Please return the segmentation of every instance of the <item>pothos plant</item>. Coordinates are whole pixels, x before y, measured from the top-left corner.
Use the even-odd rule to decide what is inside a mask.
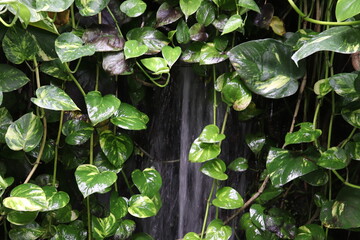
[[[214,180],[208,197],[202,230],[185,234],[182,239],[228,240],[233,234],[237,239],[242,234],[248,239],[326,239],[332,236],[330,229],[343,229],[349,231],[360,227],[358,163],[360,143],[359,90],[359,72],[345,72],[346,64],[339,70],[334,69],[335,53],[352,54],[355,70],[359,70],[358,54],[360,39],[357,16],[360,12],[360,3],[355,0],[322,1],[290,0],[281,4],[250,0],[156,0],[152,1],[132,0],[0,0],[0,38],[2,46],[0,70],[0,128],[1,156],[0,175],[1,219],[4,230],[4,239],[153,239],[149,234],[136,232],[136,218],[154,217],[161,207],[161,175],[153,168],[137,169],[127,172],[124,167],[135,150],[131,132],[146,129],[149,117],[135,107],[144,97],[144,87],[165,87],[171,83],[171,68],[179,61],[193,64],[197,72],[211,80],[214,87],[213,122],[208,124],[191,145],[188,160],[197,164],[202,163],[201,172]],[[248,195],[242,196],[233,188],[221,183],[228,179],[227,171],[244,172],[253,164],[241,156],[229,162],[219,159],[228,115],[238,111],[240,119],[262,122],[262,131],[247,136],[246,141],[259,164],[255,170],[262,172],[259,185],[251,188]],[[296,93],[299,99],[292,105],[293,117],[287,133],[280,142],[270,142],[260,103],[275,99],[290,99]],[[276,10],[281,8],[299,17],[298,29],[287,33],[284,27],[287,14],[275,17]],[[210,208],[236,210],[229,219],[207,219]],[[120,77],[127,80],[126,92],[130,97],[129,104],[119,99],[127,99],[117,92]],[[227,107],[222,124],[216,114],[220,96]],[[264,29],[271,38],[252,38],[251,29]],[[299,206],[291,206],[293,198],[307,199],[301,208],[307,213],[296,211]],[[232,229],[228,224],[239,217],[247,208],[236,229]],[[99,195],[106,195],[107,209],[98,204]],[[117,181],[120,174],[128,189],[119,189]]]

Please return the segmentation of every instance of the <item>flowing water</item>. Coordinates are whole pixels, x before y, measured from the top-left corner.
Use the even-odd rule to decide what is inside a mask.
[[[197,232],[201,231],[207,200],[211,186],[212,180],[199,171],[201,164],[188,162],[188,155],[191,144],[205,126],[213,123],[212,95],[211,84],[199,79],[194,73],[190,66],[178,66],[174,79],[167,88],[154,90],[152,102],[154,114],[151,118],[151,122],[148,132],[149,152],[153,161],[144,163],[143,167],[153,166],[159,171],[163,179],[163,186],[161,190],[163,205],[157,216],[142,221],[142,230],[148,233],[157,240],[174,240],[183,237],[188,231]],[[228,164],[237,157],[245,157],[247,153],[243,144],[245,133],[249,130],[247,126],[238,122],[235,115],[230,114],[228,128],[229,132],[229,140],[223,141],[221,158]],[[229,183],[243,195],[245,191],[245,175],[237,173],[229,173]],[[219,122],[221,122],[225,111],[224,105],[220,104],[218,111]],[[219,216],[224,220],[232,211],[225,212],[221,211]],[[214,219],[214,213],[210,212],[210,219]]]

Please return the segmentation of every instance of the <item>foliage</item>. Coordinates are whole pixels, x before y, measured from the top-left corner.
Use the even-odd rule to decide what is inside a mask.
[[[214,120],[206,125],[190,146],[188,160],[193,164],[202,164],[199,171],[212,180],[202,228],[186,234],[183,239],[227,240],[234,236],[243,236],[247,239],[323,239],[333,237],[333,229],[341,229],[349,235],[360,227],[359,195],[360,125],[360,81],[358,55],[360,43],[359,26],[360,3],[355,0],[332,0],[323,2],[306,0],[297,1],[289,0],[280,6],[253,0],[155,0],[151,1],[133,0],[120,1],[110,0],[0,0],[0,37],[1,45],[0,80],[0,210],[5,239],[126,239],[153,239],[150,235],[137,231],[138,219],[156,216],[162,205],[160,190],[164,180],[155,168],[136,169],[128,163],[134,154],[143,151],[133,140],[134,133],[145,130],[151,118],[138,107],[138,103],[144,101],[144,86],[165,87],[171,83],[172,69],[180,62],[191,64],[197,72],[213,84]],[[250,160],[241,155],[229,162],[221,159],[222,143],[234,139],[230,132],[225,134],[228,115],[238,116],[239,121],[248,121],[259,127],[256,132],[246,136],[246,143],[253,154]],[[289,110],[291,117],[281,117],[277,120],[289,130],[278,129],[279,137],[274,139],[268,121],[274,115],[265,108],[281,101],[283,111]],[[243,197],[229,180],[229,175],[244,173],[254,177],[259,184],[251,184]],[[227,107],[221,124],[216,114],[219,103]],[[109,196],[105,211],[96,199],[100,195]],[[236,210],[229,219],[221,219],[221,213]],[[355,71],[341,59],[347,59],[350,53]],[[215,209],[217,217],[208,221],[209,209]],[[243,212],[239,224],[229,224]],[[120,78],[127,79],[129,85],[122,86]],[[290,12],[290,18],[280,12]],[[293,22],[299,16],[298,25]],[[119,94],[120,85],[125,88]]]

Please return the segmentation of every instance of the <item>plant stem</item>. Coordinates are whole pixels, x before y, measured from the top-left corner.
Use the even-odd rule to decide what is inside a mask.
[[[213,96],[214,100],[212,101],[214,101],[213,106],[213,124],[216,125],[217,125],[217,105],[218,107],[217,102],[217,93],[215,87],[213,90]],[[213,80],[215,86],[216,76],[216,71],[215,66],[212,67],[213,73]]]
[[[94,157],[94,153],[93,148],[94,150],[94,133],[92,133],[90,138],[90,142],[89,157],[89,164],[93,165]]]
[[[350,141],[352,137],[355,133],[357,129],[355,126],[347,138],[341,143],[340,148],[342,148]]]
[[[81,93],[85,98],[86,94],[81,86],[77,80],[72,73],[67,63],[64,63],[64,65],[69,75],[76,85]]]
[[[92,238],[92,233],[91,218],[90,202],[89,195],[86,199],[87,211],[87,215],[88,231],[88,240],[91,240]]]
[[[95,84],[95,91],[98,91],[99,87],[99,66],[100,65],[96,64],[96,77],[95,81],[96,79]]]
[[[122,169],[121,171],[122,175],[124,179],[125,183],[127,186],[131,195],[133,195],[134,194],[128,180],[126,175],[124,171]]]
[[[360,189],[360,186],[358,185],[352,184],[346,181],[336,170],[332,170],[332,171],[337,178],[341,181],[347,186],[357,189]]]
[[[209,210],[211,203],[212,196],[215,188],[216,183],[215,180],[213,180],[211,190],[209,194],[209,196],[207,200],[207,202],[205,214],[203,222],[202,231],[201,230],[200,240],[202,240],[204,235],[207,222],[208,214],[209,214]]]
[[[106,8],[109,13],[115,24],[117,29],[120,36],[120,37],[124,38],[123,34],[122,33],[117,21],[114,15],[108,6]]]
[[[55,188],[56,182],[57,170],[58,156],[58,152],[60,141],[62,129],[63,124],[64,112],[65,111],[61,111],[60,115],[59,126],[59,127],[55,144],[54,162],[53,173],[53,180],[52,184]]]
[[[74,6],[73,5],[75,4],[72,4],[70,8],[71,14],[71,19],[72,29],[75,29],[76,27],[75,21]]]
[[[141,71],[145,74],[147,78],[157,86],[160,87],[164,87],[168,85],[170,79],[170,75],[171,74],[167,73],[168,75],[167,79],[165,83],[166,84],[160,84],[155,81],[159,79],[160,79],[161,76],[157,78],[154,78],[149,75],[137,61],[136,62],[137,66],[139,67]]]

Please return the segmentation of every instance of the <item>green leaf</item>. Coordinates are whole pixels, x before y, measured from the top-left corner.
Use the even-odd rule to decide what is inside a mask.
[[[222,98],[224,102],[233,107],[234,110],[239,111],[245,110],[249,105],[250,104],[252,99],[252,95],[251,93],[245,85],[239,78],[240,77],[234,77],[234,78],[227,82],[226,82],[222,88]]]
[[[256,133],[258,134],[253,134],[247,135],[245,140],[248,146],[254,154],[259,154],[263,148],[266,143],[266,137],[262,134]]]
[[[230,187],[222,187],[217,191],[216,196],[216,197],[212,202],[214,206],[224,209],[233,209],[240,208],[244,203],[242,198],[240,194],[234,189]]]
[[[332,88],[329,82],[329,78],[325,79],[322,79],[317,81],[314,85],[314,93],[318,95],[319,97],[323,97],[327,94],[332,91]]]
[[[10,61],[15,64],[20,64],[26,60],[32,60],[35,56],[38,50],[37,42],[35,40],[29,32],[20,27],[14,26],[9,29],[6,33],[3,39],[2,44],[2,48],[5,54],[6,58]]]
[[[247,170],[248,168],[248,160],[244,158],[240,157],[238,158],[237,158],[231,162],[228,166],[229,169],[237,172],[242,172]]]
[[[51,211],[59,209],[64,207],[69,203],[70,199],[69,195],[65,192],[61,191],[58,192],[55,187],[51,186],[45,186],[44,185],[43,190],[45,193],[48,207],[40,211]]]
[[[44,73],[53,77],[66,81],[72,81],[72,78],[70,77],[68,72],[66,68],[62,62],[58,59],[55,60],[41,63],[40,70]]]
[[[348,142],[345,146],[345,151],[350,155],[351,159],[358,160],[360,160],[360,142],[358,141],[354,141],[356,142]]]
[[[118,197],[117,193],[115,192],[114,191],[111,195],[110,200],[110,211],[115,217],[118,220],[126,216],[128,212],[128,210],[127,201],[122,197]]]
[[[110,163],[110,162],[103,152],[101,150],[96,156],[94,161],[94,165],[98,168],[100,172],[109,171],[111,171],[115,173],[119,173],[122,169],[122,167],[119,168],[114,166],[114,165]]]
[[[231,227],[223,224],[222,220],[219,219],[215,219],[210,222],[206,230],[206,235],[205,240],[227,240],[231,237],[232,233],[232,231]]]
[[[244,22],[241,16],[237,14],[234,14],[228,19],[224,27],[223,31],[221,35],[223,35],[234,31],[238,29],[239,28],[243,28],[244,26]]]
[[[65,239],[78,240],[85,240],[87,236],[87,232],[85,229],[83,222],[79,220],[77,220],[67,225],[61,224],[56,226],[56,234],[50,239],[53,240],[61,240]]]
[[[145,11],[147,7],[146,3],[141,0],[125,0],[120,6],[120,10],[124,13],[129,17],[137,17],[143,14]]]
[[[301,177],[302,180],[306,182],[312,186],[321,186],[325,185],[328,181],[329,179],[329,177],[325,169],[319,169],[305,175]]]
[[[196,23],[190,27],[189,31],[190,35],[190,39],[194,41],[198,41],[203,42],[207,41],[207,40],[209,36],[207,32],[206,31],[205,26],[199,23]]]
[[[315,224],[309,224],[298,227],[297,236],[296,234],[295,240],[322,240],[326,238],[325,233],[322,226]]]
[[[302,67],[298,68],[293,62],[289,60],[292,53],[292,48],[280,42],[273,39],[263,39],[261,40],[249,41],[241,44],[231,49],[228,53],[229,58],[231,63],[236,70],[241,79],[243,79],[246,86],[255,93],[268,98],[283,98],[294,94],[298,88],[298,84],[297,80],[303,76],[304,72],[304,68]]]
[[[314,163],[317,157],[313,152],[312,154],[311,149],[303,153],[299,153],[277,148],[272,147],[268,153],[266,166],[272,183],[276,187],[281,186],[297,178],[313,171],[317,169],[316,163]]]
[[[334,75],[328,79],[331,86],[335,91],[337,94],[343,97],[348,101],[355,101],[359,99],[360,98],[359,93],[356,89],[355,86],[355,82],[358,77],[359,73],[342,73]]]
[[[190,232],[188,233],[184,236],[183,240],[200,240],[200,238],[198,234],[194,232]]]
[[[58,56],[62,63],[63,62],[69,62],[80,58],[84,56],[90,56],[94,54],[96,50],[94,46],[90,45],[84,45],[84,43],[82,39],[74,34],[69,32],[65,32],[67,33],[63,33],[56,39],[55,44],[55,49]]]
[[[329,51],[346,54],[354,53],[360,50],[360,33],[357,28],[349,26],[339,26],[337,27],[333,27],[320,33],[309,40],[297,51],[294,54],[291,58],[293,59],[295,63],[307,57],[316,52],[321,51]]]
[[[162,185],[162,180],[161,176],[158,171],[152,168],[147,168],[142,171],[138,169],[134,170],[131,175],[132,179],[133,182],[140,192],[142,194],[151,198],[159,191]]]
[[[112,164],[116,167],[122,167],[125,161],[129,158],[133,151],[133,144],[131,139],[127,136],[123,134],[119,135],[114,135],[112,131],[107,130],[103,132],[102,132],[100,136],[100,146],[106,156],[111,163]]]
[[[62,131],[62,133],[66,136],[65,140],[67,144],[74,145],[80,145],[84,143],[89,139],[90,139],[91,135],[92,134],[94,129],[91,124],[88,123],[78,119],[71,119],[73,120],[66,121],[63,126]]]
[[[145,233],[137,233],[133,235],[131,239],[132,240],[154,240],[149,234]]]
[[[191,15],[197,11],[201,4],[202,0],[181,0],[179,1],[180,7],[182,11],[185,15],[186,19]]]
[[[43,127],[40,118],[32,113],[27,113],[11,124],[8,129],[5,135],[5,139],[7,144],[9,148],[15,151],[22,150],[28,152],[34,149],[40,142],[43,135]]]
[[[329,169],[333,169],[335,170],[344,168],[349,164],[350,160],[350,159],[347,153],[344,149],[337,147],[333,147],[326,150],[327,151],[321,153],[321,157],[318,159],[317,164],[318,165],[324,168]]]
[[[341,113],[342,117],[351,125],[355,127],[360,128],[360,103],[357,101],[353,102],[351,102],[351,103],[342,108]]]
[[[290,213],[285,210],[278,208],[273,208],[268,211],[268,214],[266,215],[265,222],[266,230],[270,230],[276,234],[279,238],[294,239],[295,237],[296,231],[295,220]]]
[[[147,52],[148,51],[148,47],[146,45],[142,44],[136,40],[130,40],[125,42],[124,51],[125,57],[126,59],[133,58],[141,56]]]
[[[85,198],[90,195],[94,193],[101,193],[113,184],[117,179],[117,175],[113,172],[107,171],[100,173],[96,166],[87,164],[84,164],[77,167],[75,174],[76,182],[80,191]]]
[[[175,47],[173,48],[169,46],[164,46],[162,49],[162,55],[163,57],[166,61],[169,67],[171,68],[173,65],[178,59],[180,57],[181,53],[182,52],[180,47]]]
[[[271,184],[269,184],[267,188],[261,194],[256,200],[256,202],[260,204],[264,204],[280,195],[284,190],[282,189],[284,188],[277,188],[275,187]]]
[[[154,216],[157,214],[157,210],[155,205],[153,201],[147,196],[142,196],[144,195],[136,194],[138,195],[133,195],[129,200],[129,206],[128,210],[131,215],[135,217],[141,218],[145,218]]]
[[[35,240],[41,237],[46,231],[46,230],[37,223],[35,222],[34,222],[25,226],[13,228],[9,231],[9,236],[11,240]]]
[[[183,53],[181,57],[181,60],[188,63],[198,63],[200,62],[200,58],[201,50],[204,45],[204,43],[198,42],[191,42],[188,47]]]
[[[0,64],[0,91],[3,92],[8,92],[16,90],[20,88],[29,82],[30,80],[22,71],[12,66],[4,64]],[[8,80],[11,79],[11,81]]]
[[[238,6],[246,8],[254,11],[260,13],[260,10],[258,6],[254,0],[238,0],[237,3]]]
[[[356,15],[360,13],[360,2],[356,0],[338,0],[336,6],[336,8],[335,13],[337,21],[343,21]]]
[[[178,43],[182,44],[183,43],[185,44],[189,42],[190,41],[190,37],[189,28],[186,22],[182,19],[178,22],[178,24],[176,30],[176,38],[178,42]]]
[[[95,15],[99,13],[107,6],[110,1],[111,0],[75,0],[75,3],[78,9],[79,9],[79,13],[83,16],[91,16]]]
[[[215,158],[220,154],[221,150],[219,145],[215,143],[204,143],[200,141],[198,137],[192,144],[190,149],[189,156],[189,161],[192,162],[204,162],[211,159]]]
[[[104,218],[92,217],[92,233],[95,239],[103,239],[107,237],[112,236],[115,232],[118,226],[118,224],[115,217],[111,212],[108,216]]]
[[[42,188],[34,184],[26,183],[27,184],[22,184],[15,187],[10,193],[10,197],[5,198],[3,201],[3,205],[8,208],[18,211],[39,211],[47,208],[48,204],[45,193]]]
[[[30,8],[24,4],[19,1],[9,1],[8,7],[9,11],[15,15],[18,15],[25,25],[26,26],[28,25],[32,17],[31,8]]]
[[[156,14],[156,27],[159,27],[173,23],[180,19],[183,15],[179,8],[171,6],[169,3],[165,2],[161,4]]]
[[[136,40],[138,41],[140,45],[145,45],[149,48],[147,53],[151,54],[155,54],[160,52],[163,47],[169,43],[169,41],[167,37],[161,32],[153,28],[149,27],[144,27],[142,28],[134,28],[129,31],[126,35],[127,39],[130,40]]]
[[[91,121],[94,126],[99,123],[111,117],[119,107],[121,102],[120,101],[115,95],[111,94],[109,94],[104,96],[103,97],[99,91],[90,91],[92,92],[88,92],[85,98],[86,105],[88,114]]]
[[[216,48],[214,43],[208,43],[204,45],[203,45],[200,52],[200,64],[203,65],[217,64],[218,63],[224,61],[228,58],[226,54],[220,53]]]
[[[36,105],[42,108],[53,110],[64,111],[73,111],[80,110],[73,101],[65,92],[65,91],[55,86],[51,85],[44,85],[46,86],[42,86],[36,90],[36,97],[38,98],[31,98],[31,101]]]
[[[141,59],[141,63],[148,69],[151,71],[156,75],[164,73],[169,73],[169,69],[167,65],[167,61],[163,58],[159,57],[150,57],[152,58],[147,58]]]
[[[147,115],[141,112],[131,105],[126,103],[121,103],[120,107],[118,109],[114,114],[115,115],[111,118],[111,122],[115,125],[124,129],[135,130],[140,130],[145,129],[147,128],[146,124],[148,123],[149,119]]]
[[[0,141],[1,143],[5,143],[5,135],[8,128],[11,125],[12,121],[12,117],[6,108],[2,107],[1,109],[0,107]]]
[[[312,123],[308,122],[303,122],[297,125],[300,125],[300,130],[291,133],[287,133],[285,137],[285,145],[301,143],[308,142],[312,142],[316,140],[322,133],[323,132],[319,129],[314,129],[314,127]]]
[[[210,25],[215,19],[216,15],[216,8],[214,4],[213,5],[211,1],[202,1],[200,6],[196,12],[196,18],[197,22],[206,26]]]
[[[199,141],[203,142],[204,143],[216,143],[220,142],[225,139],[225,135],[223,134],[219,134],[219,129],[216,125],[210,124],[212,125],[207,125],[202,131],[199,137]]]
[[[114,238],[117,239],[128,239],[132,234],[135,230],[136,226],[135,222],[132,220],[126,219],[119,222],[119,226],[116,231],[114,235]]]
[[[67,204],[66,206],[57,210],[53,211],[47,213],[47,217],[50,217],[56,220],[57,223],[67,223],[75,221],[79,216],[79,212],[76,210],[72,210],[72,208],[70,204]]]
[[[36,1],[36,8],[37,12],[41,11],[54,12],[60,12],[64,11],[70,7],[74,1],[75,0],[60,0],[62,1],[56,0],[40,0]]]
[[[11,211],[7,214],[6,218],[9,222],[15,225],[26,225],[31,223],[36,219],[38,215],[38,211],[31,211],[33,212],[25,211]]]
[[[259,204],[254,204],[250,207],[249,211],[252,222],[255,226],[263,231],[267,230],[266,229],[265,222],[266,216],[264,212],[265,210],[265,208]]]
[[[224,162],[222,160],[218,159],[213,159],[203,164],[203,165],[200,169],[201,172],[210,177],[219,180],[224,180],[228,179],[228,175],[224,173],[226,170],[226,166]]]
[[[360,227],[360,190],[355,188],[348,187],[344,187],[339,191],[335,200],[325,202],[322,207],[320,214],[320,219],[323,225],[328,228],[336,228],[347,229],[356,228]]]

